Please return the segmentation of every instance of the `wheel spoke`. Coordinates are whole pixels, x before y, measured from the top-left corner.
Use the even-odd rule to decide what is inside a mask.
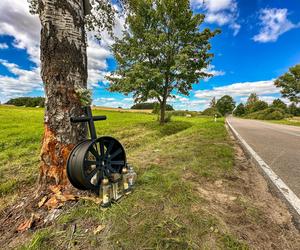
[[[111,166],[107,166],[106,170],[108,170],[112,173],[118,173],[119,171],[119,169],[114,168]]]
[[[114,152],[111,156],[111,160],[112,159],[119,155],[122,151],[122,150],[120,147],[118,150]]]
[[[112,149],[115,142],[114,141],[110,141],[109,145],[106,152],[106,156],[108,156]]]
[[[92,154],[98,159],[100,159],[99,153],[97,151],[94,147],[93,144],[89,149]]]
[[[87,178],[90,182],[92,178],[96,175],[99,170],[96,168],[95,169],[91,171],[92,172],[88,174],[87,177]]]
[[[99,142],[100,148],[100,153],[103,158],[104,155],[104,145],[102,141]]]
[[[99,165],[99,162],[97,161],[85,160],[86,167],[87,166],[88,166],[97,165],[95,166]]]
[[[121,161],[111,161],[111,164],[114,165],[120,165],[124,166],[125,165],[124,161],[120,160]]]

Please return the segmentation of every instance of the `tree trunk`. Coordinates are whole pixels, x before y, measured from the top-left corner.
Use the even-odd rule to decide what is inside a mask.
[[[40,0],[39,14],[42,27],[41,34],[41,74],[44,85],[46,98],[44,124],[44,133],[41,152],[40,179],[40,184],[60,184],[64,185],[68,183],[66,176],[66,162],[70,151],[78,141],[84,139],[86,135],[86,131],[85,126],[81,124],[73,125],[70,122],[70,116],[78,116],[82,114],[81,104],[76,92],[77,88],[87,88],[87,62],[86,49],[87,45],[84,24],[84,8],[82,0]]]
[[[162,126],[165,122],[165,118],[166,106],[166,100],[164,97],[163,100],[161,104],[160,105],[160,123]]]
[[[165,79],[164,90],[161,103],[160,104],[160,123],[162,126],[165,122],[165,117],[166,107],[168,95],[169,78],[168,75],[170,74],[166,74]]]

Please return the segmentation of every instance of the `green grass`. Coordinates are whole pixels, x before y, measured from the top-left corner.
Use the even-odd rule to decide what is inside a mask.
[[[296,126],[300,126],[300,121],[299,117],[294,117],[296,118],[292,118],[280,120],[276,120],[268,121],[269,122],[277,124],[289,125]]]
[[[202,210],[202,206],[206,201],[198,195],[195,189],[195,181],[203,178],[208,181],[213,181],[231,173],[234,159],[234,152],[222,119],[215,123],[211,118],[197,118],[173,117],[171,122],[163,126],[159,126],[154,115],[150,114],[132,113],[96,110],[95,115],[107,115],[108,121],[97,122],[98,135],[110,135],[117,138],[125,146],[129,161],[133,164],[138,174],[138,178],[134,192],[117,204],[108,209],[104,210],[92,202],[81,200],[71,208],[65,210],[51,227],[34,232],[31,241],[26,243],[21,249],[61,249],[72,248],[81,249],[86,248],[121,249],[204,249],[208,242],[216,249],[247,249],[246,245],[235,238],[221,222],[208,211]],[[38,109],[7,107],[0,106],[0,171],[1,175],[0,184],[0,209],[10,204],[22,194],[20,189],[33,186],[38,176],[39,152],[43,126],[43,109]],[[94,235],[93,230],[100,224],[106,227],[101,233]],[[76,223],[76,231],[72,234],[72,228]],[[192,178],[183,178],[187,174],[191,174]],[[210,229],[219,228],[216,232]]]

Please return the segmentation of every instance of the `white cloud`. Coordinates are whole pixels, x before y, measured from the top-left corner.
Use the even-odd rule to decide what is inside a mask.
[[[245,82],[237,83],[233,83],[233,84],[220,87],[216,87],[210,90],[201,90],[195,91],[195,97],[206,103],[205,107],[208,107],[210,101],[214,96],[218,99],[225,95],[229,95],[233,97],[237,103],[240,102],[246,103],[248,96],[252,93],[256,93],[260,98],[260,99],[270,103],[280,95],[280,89],[275,87],[274,80],[267,80],[265,81]],[[285,103],[289,104],[290,102],[286,99],[281,98]]]
[[[102,98],[98,98],[93,101],[98,102],[104,102],[111,101],[115,101],[116,99],[112,97],[100,97]]]
[[[260,10],[260,16],[259,16],[261,28],[259,34],[255,35],[253,38],[254,41],[259,42],[265,43],[268,42],[273,42],[277,41],[278,37],[284,33],[292,29],[300,27],[300,22],[299,24],[295,24],[288,20],[288,10],[286,9],[280,9],[273,8],[269,9],[264,9]]]
[[[198,110],[206,108],[209,104],[209,100],[204,99],[198,100],[200,99],[191,99],[190,97],[179,95],[175,95],[175,97],[174,98],[170,98],[168,99],[168,103],[172,105],[175,109],[180,110]]]
[[[268,104],[272,104],[272,103],[274,100],[280,98],[276,96],[269,96],[259,95],[259,99],[268,103]],[[288,105],[292,104],[291,103],[289,99],[284,98],[280,97],[281,100]],[[245,103],[247,102],[248,97],[242,97],[241,99],[240,97],[240,102]]]
[[[1,64],[10,72],[15,75],[15,77],[11,77],[0,75],[0,99],[5,101],[11,98],[21,96],[30,92],[34,89],[34,90],[38,90],[42,91],[43,89],[42,82],[40,78],[39,68],[35,68],[31,70],[27,70],[21,69],[18,65],[8,62],[4,60],[0,60],[0,64]]]
[[[204,7],[211,12],[216,12],[229,9],[235,8],[236,4],[235,1],[231,0],[195,0],[191,0],[191,3],[192,7],[197,8],[202,8]]]
[[[215,97],[218,98],[222,97],[224,95],[229,95],[233,97],[244,97],[249,95],[252,93],[257,93],[258,95],[277,94],[281,91],[280,90],[274,86],[274,81],[272,80],[268,80],[268,81],[246,82],[239,83],[235,83],[230,85],[219,87],[214,88],[210,90],[200,90],[195,92],[195,96],[198,98],[203,98],[207,99]]]
[[[39,65],[39,52],[40,30],[40,24],[38,16],[30,15],[29,10],[28,4],[26,0],[14,0],[16,1],[8,0],[0,0],[0,35],[4,35],[13,36],[14,40],[13,46],[20,49],[25,49],[29,55],[30,60]]]
[[[10,47],[5,43],[0,43],[0,49],[7,49]]]
[[[34,74],[38,75],[40,62],[40,32],[41,26],[38,16],[30,14],[27,0],[0,0],[0,35],[9,36],[14,38],[12,46],[16,48],[25,50],[27,52],[29,60],[35,63],[37,65],[31,71]],[[88,46],[87,50],[88,58],[88,86],[94,88],[98,86],[100,81],[106,81],[104,78],[108,71],[107,59],[112,57],[109,47],[113,42],[107,32],[103,32],[101,42],[96,41],[92,34],[88,34]],[[18,80],[23,78],[25,74],[16,74],[15,77],[1,76],[0,74],[1,83],[1,101],[6,101],[10,93],[19,93],[19,95],[23,95],[36,89],[37,83],[31,84],[30,82],[24,81],[17,82]],[[117,17],[114,31],[115,35],[120,36],[124,27],[124,18],[121,17]],[[6,47],[5,45],[1,44],[0,50]],[[30,74],[30,69],[23,72]],[[38,82],[42,82],[39,78]],[[20,67],[17,68],[21,71]]]
[[[237,4],[236,0],[205,0],[207,1],[199,0],[192,0],[191,5],[193,9],[204,9],[206,12],[206,22],[211,23],[215,23],[219,25],[219,26],[228,25],[234,32],[234,36],[237,35],[241,27],[241,25],[237,23],[238,15],[239,17],[238,11]]]
[[[100,97],[102,98],[98,98],[93,101],[93,104],[98,106],[107,107],[112,107],[116,108],[120,107],[125,108],[130,108],[133,104],[134,103],[132,98],[125,98],[121,99],[119,98],[117,99],[113,97]]]
[[[217,70],[215,69],[215,65],[209,65],[209,67],[203,71],[206,73],[211,74],[215,77],[218,76],[222,76],[226,74],[225,72],[221,70]]]

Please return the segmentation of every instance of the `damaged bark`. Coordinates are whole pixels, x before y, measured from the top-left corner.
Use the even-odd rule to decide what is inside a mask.
[[[77,89],[87,87],[87,60],[86,49],[87,45],[86,36],[84,25],[84,4],[82,0],[41,0],[39,3],[39,15],[42,27],[41,34],[41,74],[44,85],[46,98],[45,108],[44,129],[44,134],[42,144],[41,155],[40,176],[39,180],[40,184],[60,184],[65,185],[68,183],[65,170],[67,158],[74,145],[86,137],[86,129],[84,125],[80,124],[72,125],[70,122],[70,116],[78,116],[82,115],[80,99],[76,92]]]

